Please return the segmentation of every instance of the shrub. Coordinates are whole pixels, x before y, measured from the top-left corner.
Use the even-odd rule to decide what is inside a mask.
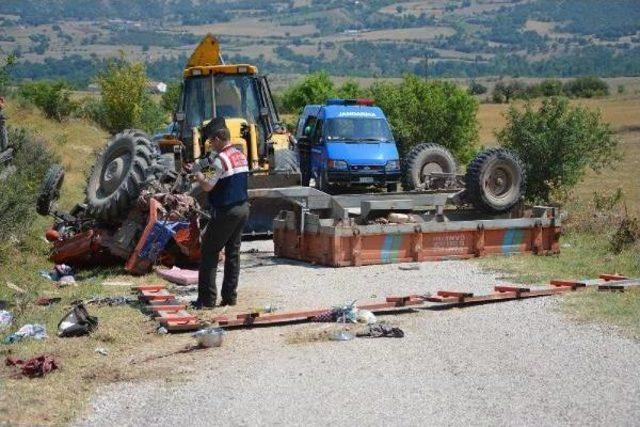
[[[488,90],[487,87],[474,80],[475,81],[471,81],[468,91],[471,95],[481,95],[487,93]]]
[[[552,97],[553,96],[559,96],[563,94],[563,85],[561,81],[554,79],[546,79],[537,85],[537,92],[540,96]]]
[[[137,128],[150,132],[157,130],[166,120],[166,111],[150,97],[146,89],[148,79],[144,65],[140,63],[129,63],[122,56],[120,59],[110,62],[105,70],[98,74],[97,81],[101,91],[101,99],[97,101],[89,100],[83,108],[83,113],[110,133],[116,133],[126,129]]]
[[[142,63],[130,64],[122,56],[119,60],[111,61],[105,70],[98,74],[97,82],[100,87],[103,107],[101,111],[104,115],[98,118],[98,123],[111,133],[116,133],[125,129],[138,127],[142,124],[143,108],[147,95],[146,90],[147,78],[145,67]]]
[[[44,113],[47,118],[54,119],[58,121],[62,121],[67,118],[78,109],[78,104],[71,99],[71,88],[66,82],[62,81],[51,82],[45,81],[29,83],[23,84],[19,92],[21,96],[32,103]]]
[[[563,90],[567,96],[585,98],[590,98],[600,96],[605,96],[609,94],[609,87],[605,81],[597,77],[581,77],[565,83]]]
[[[567,98],[554,97],[543,101],[541,106],[536,111],[529,102],[522,111],[512,106],[506,115],[507,126],[496,135],[503,146],[516,152],[525,163],[528,176],[527,199],[537,202],[549,202],[554,190],[570,190],[581,180],[588,168],[599,171],[614,161],[617,157],[616,149],[618,142],[608,124],[602,122],[600,113],[581,107],[570,107]]]
[[[391,125],[403,155],[416,144],[423,142],[434,142],[449,148],[461,163],[470,160],[475,150],[475,143],[478,137],[478,124],[476,118],[478,103],[467,91],[450,82],[434,80],[430,82],[411,75],[405,77],[401,83],[377,82],[371,88],[371,93],[376,102],[384,111]]]
[[[26,236],[29,230],[29,226],[34,220],[36,215],[35,208],[35,202],[41,182],[49,166],[57,160],[55,156],[42,141],[37,140],[23,130],[9,129],[9,140],[15,151],[12,166],[16,168],[14,173],[4,179],[0,180],[0,262],[6,260],[7,249]]]
[[[182,88],[182,82],[172,82],[167,85],[167,91],[162,94],[161,100],[160,104],[163,110],[171,113],[177,110],[178,105],[180,101],[180,97]]]
[[[494,103],[509,103],[511,100],[520,98],[521,99],[525,98],[529,98],[529,94],[527,85],[519,81],[515,80],[508,83],[508,84],[501,81],[497,83],[494,87],[492,94],[492,99]]]

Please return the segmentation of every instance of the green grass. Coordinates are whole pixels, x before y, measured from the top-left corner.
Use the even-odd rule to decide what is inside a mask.
[[[610,324],[618,326],[623,334],[633,339],[640,340],[640,289],[636,288],[623,293],[600,292],[593,290],[569,294],[564,297],[562,309],[567,316],[578,321]]]
[[[546,256],[516,255],[505,257],[492,257],[478,261],[483,267],[499,272],[505,279],[527,284],[546,283],[551,279],[592,279],[603,273],[618,273],[631,277],[640,277],[640,248],[636,246],[627,249],[618,255],[610,253],[606,236],[574,233],[561,238],[562,249],[560,255]],[[619,327],[624,335],[640,340],[640,289],[636,288],[623,293],[596,292],[591,290],[567,294],[563,298],[562,312],[570,318],[580,321],[610,324]]]
[[[576,279],[597,278],[598,274],[618,272],[630,276],[640,277],[640,249],[631,247],[619,254],[612,254],[608,248],[609,243],[606,236],[572,233],[561,237],[561,251],[560,255],[543,256],[517,255],[485,258],[479,261],[482,266],[502,273],[504,277],[523,283],[542,283],[554,278]]]

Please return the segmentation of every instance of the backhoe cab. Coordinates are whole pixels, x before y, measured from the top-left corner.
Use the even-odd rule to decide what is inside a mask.
[[[248,64],[226,65],[221,60],[219,43],[213,36],[207,35],[195,50],[185,68],[181,96],[171,134],[164,136],[157,141],[162,153],[177,153],[183,162],[193,162],[207,154],[210,149],[200,134],[200,128],[214,117],[224,117],[231,134],[231,142],[246,155],[253,173],[266,173],[271,169],[283,169],[282,165],[276,166],[275,152],[281,150],[290,150],[290,139],[285,129],[279,124],[280,120],[273,101],[269,85],[265,76],[260,76],[256,67]]]

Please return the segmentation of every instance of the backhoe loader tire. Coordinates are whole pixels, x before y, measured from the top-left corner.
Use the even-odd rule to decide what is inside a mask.
[[[279,150],[274,150],[274,171],[283,172],[300,173],[300,167],[298,158],[298,154],[296,151],[287,149],[283,149]]]
[[[36,211],[39,215],[48,216],[52,209],[54,204],[59,198],[61,189],[64,179],[64,168],[60,165],[54,164],[47,171],[41,185],[36,202]]]
[[[158,153],[150,139],[144,132],[136,130],[126,130],[114,136],[114,137],[107,147],[98,157],[90,175],[86,191],[88,214],[94,218],[108,222],[115,222],[125,218],[143,189],[147,188],[161,168],[157,165]]]
[[[496,148],[497,149],[489,149],[479,153],[469,165],[465,177],[465,197],[475,208],[488,213],[497,214],[509,211],[518,203],[525,194],[526,184],[526,176],[524,168],[518,157],[508,150]]]
[[[422,143],[413,147],[406,156],[403,163],[402,186],[405,191],[409,191],[417,189],[432,189],[427,178],[429,173],[442,173],[455,174],[457,170],[457,165],[455,159],[449,150],[435,143]]]

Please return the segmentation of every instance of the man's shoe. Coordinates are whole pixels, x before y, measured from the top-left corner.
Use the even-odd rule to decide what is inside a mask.
[[[222,306],[235,306],[237,302],[237,300],[235,299],[223,299],[220,304]]]
[[[193,301],[190,305],[190,308],[196,310],[202,310],[211,309],[215,308],[215,304],[210,305],[206,305],[197,301]]]

